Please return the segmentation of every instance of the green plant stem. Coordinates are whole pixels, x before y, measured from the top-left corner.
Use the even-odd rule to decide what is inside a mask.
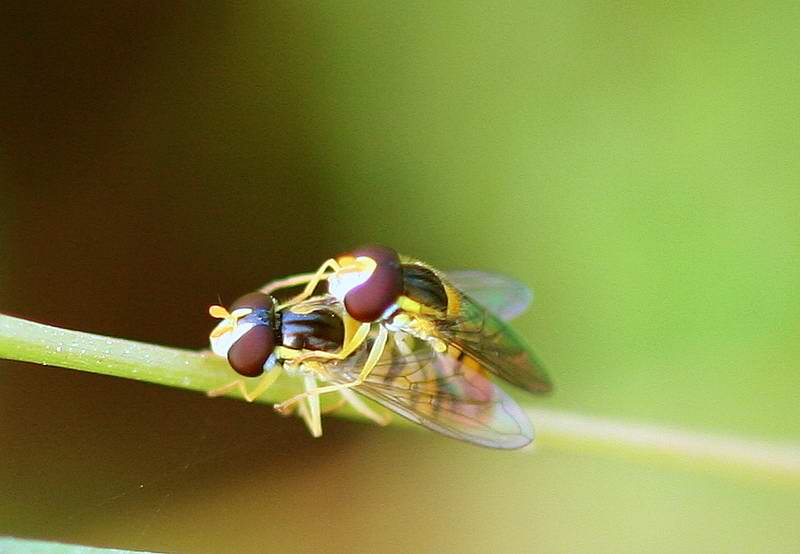
[[[51,554],[148,554],[147,552],[141,551],[133,551],[116,549],[98,548],[86,546],[61,543],[9,537],[0,537],[0,551],[4,554],[38,554],[42,553]]]
[[[206,393],[232,381],[238,377],[230,368],[225,360],[207,351],[200,352],[161,346],[60,328],[0,314],[0,359],[6,359],[27,362],[131,379]],[[282,401],[302,391],[302,387],[296,380],[283,378],[273,384],[256,402],[272,404]],[[363,416],[346,406],[336,411],[336,415],[352,419],[365,420]],[[241,399],[241,394],[232,390],[227,396]]]
[[[8,359],[55,366],[205,392],[231,381],[234,375],[229,369],[225,360],[206,352],[198,352],[149,344],[59,328],[0,314],[0,357]],[[259,400],[265,402],[275,402],[289,392],[285,380],[281,380]]]
[[[633,423],[524,406],[537,428],[538,436],[534,450],[550,448],[576,452],[606,452],[616,455],[656,461],[669,461],[701,467],[736,471],[765,476],[779,476],[800,483],[800,444],[778,444],[755,440],[717,436],[652,425]],[[230,382],[235,377],[226,361],[211,354],[166,347],[58,328],[0,314],[0,358],[55,366],[205,392]],[[257,401],[275,404],[300,391],[300,386],[292,379],[280,379]],[[336,410],[335,415],[355,419],[364,419],[351,409]],[[403,418],[392,419],[397,424],[409,425]]]

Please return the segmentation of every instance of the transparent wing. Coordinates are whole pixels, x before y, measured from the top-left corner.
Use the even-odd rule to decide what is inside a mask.
[[[448,310],[447,316],[431,320],[436,324],[437,335],[451,346],[457,348],[476,360],[489,372],[515,385],[531,392],[549,392],[553,387],[542,365],[536,358],[527,344],[512,328],[487,308],[478,303],[462,291],[441,272],[410,257],[402,257],[405,264],[417,264],[432,272],[448,289]],[[473,278],[473,284],[481,282],[482,278]],[[500,302],[494,305],[502,307],[504,303]]]
[[[353,388],[359,393],[398,414],[429,429],[460,440],[488,447],[504,449],[522,448],[533,440],[533,430],[526,415],[512,399],[491,381],[485,369],[473,359],[456,350],[440,354],[433,351],[427,343],[406,336],[399,339],[405,346],[403,354],[391,340],[381,359],[364,383]],[[346,382],[354,380],[367,356],[363,351],[332,367],[336,382]]]
[[[485,308],[477,304],[466,295],[460,294],[457,315],[437,321],[437,327],[441,338],[477,360],[490,372],[514,385],[532,392],[548,392],[553,388],[545,370],[524,340],[508,325],[496,317]]]
[[[471,270],[448,271],[445,276],[456,288],[467,295],[480,305],[486,308],[502,320],[508,321],[517,317],[527,309],[533,300],[533,293],[526,285],[510,277],[500,274]]]

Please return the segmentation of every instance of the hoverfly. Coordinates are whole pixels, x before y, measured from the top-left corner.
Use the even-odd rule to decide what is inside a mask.
[[[315,436],[321,434],[319,395],[337,392],[362,414],[382,424],[386,420],[369,408],[352,390],[425,427],[462,440],[496,448],[519,448],[531,442],[533,434],[529,421],[518,405],[489,379],[490,373],[532,392],[547,392],[551,389],[549,379],[524,342],[503,322],[524,310],[532,297],[525,286],[506,277],[478,272],[443,273],[414,259],[400,256],[387,247],[369,246],[327,261],[315,272],[268,283],[258,294],[245,296],[231,306],[231,313],[219,306],[211,307],[211,314],[224,319],[211,334],[213,350],[228,357],[232,367],[242,375],[257,375],[264,367],[270,371],[250,394],[239,380],[210,394],[219,394],[237,386],[249,401],[262,392],[277,378],[282,366],[290,373],[304,376],[307,391],[275,406],[283,414],[296,407]],[[305,285],[302,292],[278,305],[270,295],[275,291]],[[328,283],[324,293],[314,295],[322,282]],[[300,315],[307,327],[299,331]],[[317,388],[317,377],[327,384]],[[322,321],[338,323],[322,326]]]
[[[211,306],[208,313],[223,320],[210,333],[211,348],[214,353],[227,359],[231,367],[241,376],[251,378],[262,376],[256,387],[248,391],[242,378],[208,392],[209,396],[219,396],[235,388],[250,403],[266,391],[284,371],[290,376],[303,377],[305,391],[317,390],[318,377],[325,381],[334,379],[326,370],[326,366],[316,361],[300,358],[313,353],[341,352],[342,346],[350,340],[346,323],[348,319],[334,297],[326,296],[315,297],[292,305],[279,307],[274,297],[260,292],[252,292],[234,301],[229,310],[220,306]],[[289,413],[291,407],[296,407],[314,437],[322,435],[319,393],[280,409],[283,414]],[[364,416],[382,425],[388,424],[388,416],[377,413],[349,389],[341,389],[342,401],[348,403]]]

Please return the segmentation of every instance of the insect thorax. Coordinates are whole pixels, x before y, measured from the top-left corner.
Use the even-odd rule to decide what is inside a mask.
[[[429,310],[443,314],[447,313],[448,305],[448,295],[445,286],[433,270],[418,264],[402,264],[403,276],[404,296]]]
[[[340,317],[329,310],[319,310],[308,313],[297,313],[287,309],[281,315],[280,327],[281,341],[283,346],[296,350],[309,350],[333,352],[341,348],[344,337],[344,326]]]

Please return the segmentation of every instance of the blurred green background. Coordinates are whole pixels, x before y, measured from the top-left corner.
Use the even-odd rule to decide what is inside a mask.
[[[800,255],[800,8],[797,3],[415,3],[275,2],[222,5],[93,2],[79,6],[5,5],[0,172],[0,311],[77,329],[191,348],[203,347],[211,323],[205,309],[282,275],[308,270],[332,253],[363,242],[382,242],[443,268],[470,267],[507,272],[533,286],[536,308],[517,322],[551,370],[558,392],[536,405],[694,430],[776,440],[799,440]],[[800,543],[798,486],[782,482],[543,447],[534,454],[492,452],[424,433],[327,420],[325,438],[312,441],[298,421],[276,417],[268,408],[62,369],[0,362],[0,533],[96,545],[184,552],[277,551],[796,552]]]

